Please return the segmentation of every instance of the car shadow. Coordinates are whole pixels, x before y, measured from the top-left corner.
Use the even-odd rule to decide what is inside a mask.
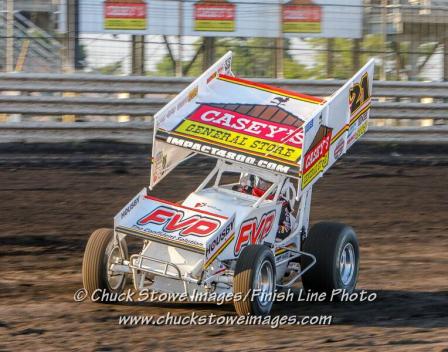
[[[369,294],[375,293],[377,298],[370,302],[357,300],[350,302],[327,301],[323,302],[295,301],[274,304],[272,314],[277,315],[292,314],[303,315],[329,315],[333,316],[332,325],[339,324],[361,326],[402,327],[417,327],[421,328],[448,327],[448,291],[436,291],[432,292],[392,290],[368,290]],[[297,299],[300,290],[295,291]],[[354,292],[360,294],[361,289]],[[302,291],[302,298],[306,296]]]

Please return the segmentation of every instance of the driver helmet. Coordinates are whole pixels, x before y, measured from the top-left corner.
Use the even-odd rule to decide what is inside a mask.
[[[262,178],[257,176],[255,176],[254,183],[252,191],[252,195],[259,197],[263,196],[267,190],[271,187],[273,183]],[[267,198],[271,198],[275,195],[272,195]]]

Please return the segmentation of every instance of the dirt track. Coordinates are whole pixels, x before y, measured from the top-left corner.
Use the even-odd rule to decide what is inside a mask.
[[[334,315],[332,326],[291,326],[274,329],[256,326],[123,327],[118,325],[118,316],[125,314],[186,314],[193,310],[199,314],[234,314],[232,306],[220,306],[201,304],[145,304],[103,305],[73,302],[73,292],[82,287],[81,266],[83,250],[90,232],[99,227],[110,227],[113,215],[149,180],[144,154],[128,156],[124,153],[90,155],[86,154],[50,155],[36,151],[32,154],[0,154],[0,266],[2,273],[0,280],[0,350],[60,350],[71,349],[107,351],[138,350],[271,351],[276,348],[283,351],[327,349],[334,351],[359,350],[448,351],[448,201],[447,190],[448,156],[442,154],[429,161],[424,155],[402,157],[398,155],[383,157],[362,154],[344,159],[316,186],[313,201],[312,221],[334,219],[351,224],[358,233],[361,246],[361,266],[358,288],[378,293],[378,299],[371,303],[287,303],[274,305],[273,314]],[[209,168],[210,164],[190,165],[181,168],[161,185],[154,194],[174,200],[180,199],[197,184]]]

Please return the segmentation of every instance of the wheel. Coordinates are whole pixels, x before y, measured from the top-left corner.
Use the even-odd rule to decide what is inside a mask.
[[[304,289],[308,290],[331,293],[336,289],[341,289],[350,294],[354,291],[357,281],[359,266],[359,247],[356,235],[352,228],[343,224],[331,222],[322,222],[314,225],[311,229],[303,245],[303,251],[314,255],[317,261],[315,265],[303,275],[302,280]],[[304,268],[312,262],[311,258],[302,255],[302,267]]]
[[[124,259],[128,259],[128,255],[127,246],[124,238],[120,241],[120,245],[114,244],[114,232],[112,229],[102,228],[94,231],[89,238],[84,254],[82,269],[83,284],[89,295],[95,294],[96,297],[104,292],[111,294],[112,293],[120,294],[123,290],[126,284],[126,273],[115,273],[110,270],[111,263],[121,263]]]
[[[242,315],[252,314],[255,315],[268,315],[272,307],[276,275],[274,254],[266,245],[249,245],[243,249],[237,261],[234,273],[233,290],[235,297],[234,304],[237,314]]]

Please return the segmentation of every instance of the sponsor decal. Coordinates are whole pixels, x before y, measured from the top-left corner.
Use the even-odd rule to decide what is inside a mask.
[[[188,236],[207,237],[220,227],[221,223],[219,220],[196,214],[186,218],[183,210],[173,208],[166,206],[160,206],[138,220],[136,225],[145,226],[149,224],[155,224],[163,227],[162,231],[165,233],[176,233],[181,236]]]
[[[188,97],[187,95],[186,97],[185,97],[180,101],[179,102],[176,106],[176,111],[178,111],[189,102]]]
[[[126,234],[138,237],[144,239],[149,239],[152,241],[169,245],[173,245],[177,247],[193,251],[199,253],[204,254],[205,250],[200,242],[188,238],[182,237],[178,237],[169,233],[150,230],[139,226],[135,225],[131,228],[120,226],[116,227],[116,231]]]
[[[278,97],[274,97],[271,101],[271,103],[275,104],[277,106],[281,106],[286,104],[290,99],[290,97],[286,97],[276,96]]]
[[[195,31],[208,31],[231,32],[235,31],[235,5],[224,0],[200,1],[194,5]]]
[[[228,57],[224,63],[223,67],[220,68],[219,73],[225,72],[226,73],[230,73],[231,67],[232,57]]]
[[[303,132],[303,128],[278,123],[267,120],[246,115],[230,110],[205,104],[201,104],[199,107],[176,127],[175,132],[194,139],[202,140],[246,151],[251,154],[256,153],[265,156],[294,163],[300,158],[302,152]],[[256,106],[262,111],[268,108],[273,108],[274,112],[283,111],[275,106]],[[292,122],[298,123],[302,121],[295,117],[291,117]],[[284,115],[288,114],[284,111]]]
[[[190,121],[185,121],[174,131],[193,138],[198,137],[204,140],[244,150],[250,153],[252,152],[264,155],[269,155],[285,161],[295,162],[301,157],[301,148],[289,147],[280,143],[271,142],[258,138],[249,136],[219,128],[212,127],[204,124]]]
[[[329,160],[329,152],[331,140],[331,130],[329,130],[327,134],[321,139],[319,143],[312,148],[304,157],[304,162],[302,174],[302,190],[314,179],[320,174],[328,164]]]
[[[216,258],[227,246],[233,240],[234,236],[234,219],[232,219],[226,227],[212,240],[206,245],[206,253],[205,251],[206,260],[205,267],[208,267]]]
[[[152,165],[153,171],[152,175],[153,179],[152,182],[155,183],[162,178],[165,173],[166,169],[167,161],[167,154],[162,151],[158,151],[152,161]]]
[[[334,150],[334,158],[337,159],[341,156],[344,150],[344,139],[339,139],[339,141],[335,147]]]
[[[356,135],[356,139],[358,139],[367,131],[368,123],[369,122],[365,122],[365,123],[361,125],[361,127],[357,130]]]
[[[289,249],[296,249],[296,248],[295,244],[291,243],[286,246],[286,248],[279,248],[275,250],[275,256],[276,262],[279,257],[276,256],[283,254]],[[289,256],[289,253],[288,254]]]
[[[214,80],[218,75],[218,73],[216,72],[212,73],[207,79],[207,84]]]
[[[301,147],[303,140],[303,129],[292,126],[265,120],[242,114],[235,111],[229,110],[223,108],[211,106],[206,104],[202,104],[186,119],[189,120],[199,122],[207,125],[219,127],[230,131],[242,133],[246,135],[254,136],[275,142],[282,143],[295,147]],[[265,108],[269,108],[268,104]]]
[[[282,13],[283,33],[321,33],[322,10],[321,7],[310,0],[293,0],[282,6]]]
[[[273,211],[266,213],[261,216],[260,221],[256,218],[251,218],[246,220],[241,224],[237,239],[235,244],[234,251],[234,255],[238,256],[244,247],[250,244],[258,244],[262,242],[270,232],[272,230],[276,214],[274,209]]]
[[[309,121],[305,127],[305,133],[306,133],[312,128],[314,123],[314,119],[311,119],[313,120]]]
[[[173,115],[176,111],[176,106],[172,106],[169,110],[162,114],[157,116],[157,121],[158,123],[162,123]]]
[[[294,169],[289,166],[272,161],[258,158],[242,153],[235,152],[224,149],[217,148],[216,146],[210,145],[176,137],[168,136],[166,140],[167,143],[189,149],[198,152],[214,156],[251,165],[256,166],[284,174],[290,174],[295,175],[297,171],[297,167]]]
[[[194,208],[201,208],[205,207],[213,209],[219,212],[220,212],[223,210],[218,208],[217,207],[207,203],[203,202],[199,202],[195,204]]]
[[[145,1],[134,0],[133,2],[116,0],[106,0],[104,3],[104,28],[110,30],[143,30],[147,28],[147,5]]]
[[[332,137],[331,144],[333,144],[337,141],[338,141],[341,136],[348,130],[348,124],[346,124],[333,136]]]
[[[194,99],[198,94],[198,90],[199,90],[198,86],[195,86],[192,90],[188,92],[188,101],[190,101]]]
[[[121,213],[121,219],[125,218],[135,207],[137,205],[138,205],[140,198],[140,196],[137,196]]]

